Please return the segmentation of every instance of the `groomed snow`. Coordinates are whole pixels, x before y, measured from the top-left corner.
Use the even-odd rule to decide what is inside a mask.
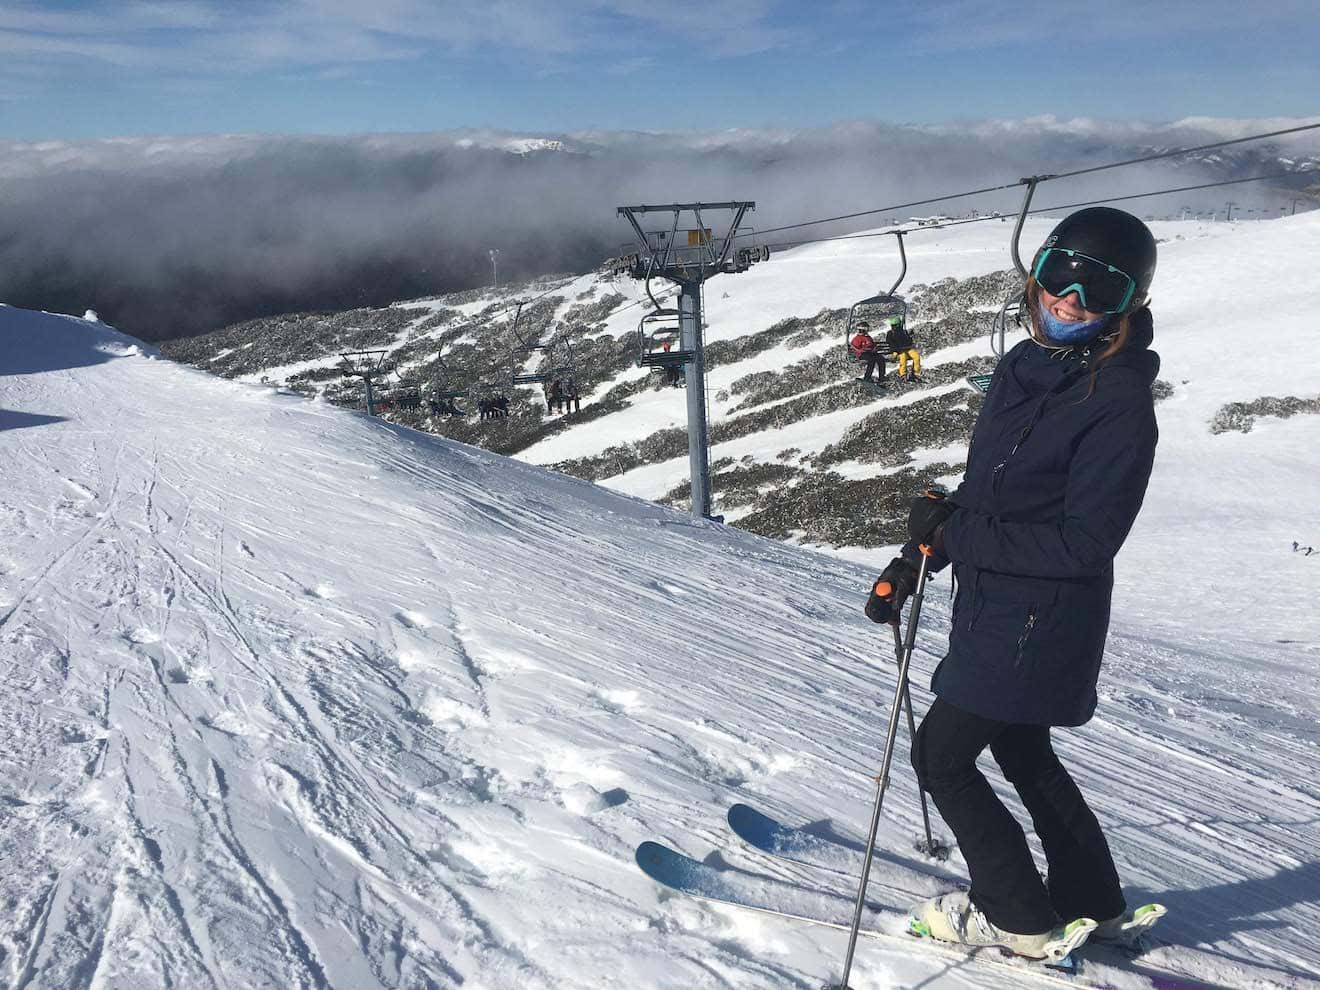
[[[865,830],[892,681],[891,642],[860,615],[861,595],[884,556],[860,565],[716,526],[528,465],[261,387],[219,380],[168,362],[100,324],[0,307],[0,705],[0,892],[0,974],[16,987],[817,987],[838,975],[842,935],[664,895],[633,866],[632,849],[648,837],[740,870],[849,893],[856,879],[759,859],[730,840],[721,818],[736,800],[855,838]],[[1316,395],[1320,361],[1313,344],[1320,222],[1304,217],[1221,229],[1164,246],[1156,298],[1157,344],[1176,394],[1159,406],[1162,440],[1147,506],[1119,562],[1114,620],[1097,719],[1057,744],[1105,824],[1132,900],[1161,899],[1172,911],[1150,960],[1225,987],[1298,987],[1320,983],[1320,815],[1319,558],[1290,552],[1291,540],[1320,544],[1315,417],[1258,421],[1252,433],[1210,435],[1207,421],[1223,403],[1268,394]],[[1019,982],[901,946],[862,944],[852,986],[1012,987]],[[887,854],[910,859],[921,818],[911,774],[900,757],[879,838]],[[947,637],[947,580],[933,584],[915,660],[916,706]],[[766,323],[840,301],[786,284],[777,303],[766,283]],[[882,886],[876,898],[900,907],[904,892]],[[1141,986],[1134,973],[1112,973],[1114,986]]]

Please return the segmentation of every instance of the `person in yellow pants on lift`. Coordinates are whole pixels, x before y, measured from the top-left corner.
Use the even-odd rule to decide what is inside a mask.
[[[921,359],[911,334],[907,329],[903,317],[896,315],[888,318],[889,329],[886,334],[886,347],[897,362],[897,377],[900,381],[905,378],[910,382],[921,382]],[[909,359],[911,363],[911,371],[907,370]]]

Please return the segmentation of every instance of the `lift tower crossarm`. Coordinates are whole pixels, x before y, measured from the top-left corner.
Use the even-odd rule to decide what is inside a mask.
[[[735,202],[707,203],[702,202],[683,204],[624,206],[617,208],[617,215],[626,215],[630,213],[642,213],[680,211],[693,211],[705,209],[718,210],[736,210],[745,207],[755,209],[755,201],[733,201]]]

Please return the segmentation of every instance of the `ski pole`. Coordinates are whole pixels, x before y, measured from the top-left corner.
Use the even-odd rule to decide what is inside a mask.
[[[934,839],[931,828],[926,795],[923,789],[918,788],[923,820],[925,840],[924,846],[920,847],[921,851],[940,860],[946,859],[949,853],[949,849]],[[903,699],[909,726],[910,739],[916,740],[916,729],[910,693],[910,677],[903,684]],[[898,619],[892,625],[894,637],[897,662],[901,665],[903,661],[903,648]]]
[[[828,990],[850,990],[848,983],[863,912],[874,848],[889,776],[902,701],[904,697],[929,566],[931,548],[922,545],[922,557],[908,620],[906,638],[900,654],[898,675],[880,774],[877,778],[877,791],[863,865],[855,911],[845,958],[841,984]]]

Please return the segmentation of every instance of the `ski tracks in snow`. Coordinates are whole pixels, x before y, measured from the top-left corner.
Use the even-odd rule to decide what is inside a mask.
[[[602,493],[597,488],[300,400],[235,387],[134,357],[81,377],[82,387],[48,395],[73,423],[21,432],[0,451],[15,483],[0,495],[0,632],[7,691],[1,693],[0,980],[23,988],[173,986],[584,988],[589,986],[816,987],[837,962],[842,939],[659,894],[631,863],[635,844],[652,836],[721,866],[807,888],[821,875],[753,855],[731,840],[722,813],[740,798],[855,844],[869,809],[893,674],[892,643],[856,614],[860,570]],[[1111,649],[1100,719],[1057,743],[1107,826],[1131,890],[1170,903],[1167,938],[1200,945],[1200,955],[1161,950],[1244,984],[1312,980],[1317,964],[1314,848],[1320,840],[1320,795],[1315,788],[1314,679],[1291,673],[1285,702],[1271,696],[1283,676],[1265,655],[1200,654],[1118,635]],[[903,858],[920,829],[917,790],[899,752],[880,842]],[[975,979],[870,948],[858,969],[871,983]],[[917,707],[947,631],[947,603],[933,595],[914,664]],[[902,901],[902,862],[883,878],[886,900]],[[125,399],[154,392],[141,410]]]

